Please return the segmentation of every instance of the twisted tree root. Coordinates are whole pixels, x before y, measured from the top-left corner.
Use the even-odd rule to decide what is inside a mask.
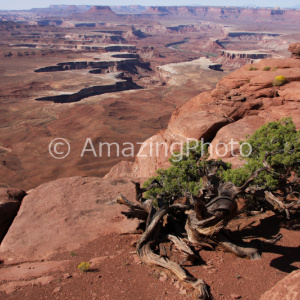
[[[157,265],[164,268],[169,270],[175,274],[180,280],[186,282],[192,287],[197,290],[197,296],[201,299],[205,300],[212,299],[210,293],[209,288],[206,283],[202,280],[197,279],[190,275],[178,264],[172,261],[168,258],[155,254],[153,250],[157,244],[157,238],[161,230],[163,217],[170,211],[170,207],[162,207],[153,217],[148,227],[139,240],[136,247],[137,253],[139,257],[145,264],[152,265]],[[188,252],[190,251],[187,248],[184,249]]]

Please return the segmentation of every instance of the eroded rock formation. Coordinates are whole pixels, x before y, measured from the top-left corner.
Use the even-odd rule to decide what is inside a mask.
[[[260,300],[280,300],[284,299],[289,300],[294,300],[299,299],[300,295],[300,270],[298,270],[293,272],[280,281],[272,288],[261,296]]]
[[[291,55],[292,58],[296,58],[300,59],[300,43],[292,43],[291,45],[290,43],[289,50],[292,54]]]
[[[86,12],[86,15],[116,15],[116,13],[112,11],[110,7],[108,6],[94,6],[90,8],[91,9]]]
[[[267,59],[254,64],[254,69],[247,65],[223,78],[213,91],[203,93],[195,97],[174,111],[167,128],[148,139],[144,144],[131,167],[127,164],[125,169],[123,165],[115,165],[106,177],[116,176],[131,176],[148,177],[154,174],[157,169],[169,166],[168,159],[172,151],[179,149],[177,143],[184,143],[189,138],[211,142],[213,147],[220,142],[229,143],[232,138],[237,142],[245,139],[247,134],[251,134],[264,123],[281,119],[282,117],[291,116],[296,125],[297,129],[300,129],[299,113],[300,109],[300,60],[292,59]],[[274,78],[280,75],[285,76],[286,80],[285,84],[280,86],[273,86]],[[227,154],[224,159],[236,165],[240,164],[237,157]],[[220,154],[212,153],[212,158],[222,158],[222,146],[219,150]],[[233,153],[238,154],[235,148]]]
[[[9,231],[2,242],[0,248],[0,257],[7,264],[48,258],[55,253],[60,252],[73,250],[90,241],[96,238],[100,234],[107,234],[111,232],[117,232],[121,233],[128,230],[134,230],[137,224],[127,220],[125,217],[120,219],[118,223],[107,222],[116,216],[116,209],[120,213],[122,208],[118,209],[107,202],[114,198],[121,192],[125,192],[130,198],[134,199],[135,191],[133,184],[127,179],[110,179],[104,180],[100,178],[84,177],[73,177],[46,183],[31,191],[24,199],[19,212]]]
[[[216,20],[226,22],[239,22],[239,23],[252,21],[256,21],[257,23],[284,22],[294,22],[299,23],[299,16],[300,12],[298,10],[286,9],[285,10],[279,9],[242,8],[238,7],[221,7],[197,6],[193,7],[187,6],[153,6],[148,8],[145,14],[161,15],[165,17],[170,16],[181,16],[197,17],[206,20]]]
[[[262,59],[271,58],[271,54],[265,53],[260,53],[257,51],[247,51],[243,52],[237,51],[222,51],[222,53],[221,55],[227,58],[233,59],[237,58],[238,59],[254,59],[254,60],[258,59]]]

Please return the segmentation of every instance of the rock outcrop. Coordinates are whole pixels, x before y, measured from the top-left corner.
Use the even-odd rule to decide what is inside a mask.
[[[222,64],[223,68],[227,70],[235,70],[247,64],[254,63],[262,59],[271,58],[272,58],[272,54],[255,50],[251,51],[240,51],[222,50],[215,62],[216,63]]]
[[[14,189],[0,188],[0,244],[4,237],[18,212],[22,200],[26,194],[24,191],[18,189]]]
[[[237,156],[240,154],[240,146],[237,141],[243,140],[247,135],[251,135],[254,131],[258,129],[265,123],[265,119],[256,115],[257,116],[248,116],[221,128],[217,133],[211,144],[210,148],[211,154],[211,158],[217,159],[221,157],[227,158]],[[230,145],[231,139],[236,142],[231,147],[227,147]]]
[[[140,88],[136,84],[132,82],[132,77],[124,77],[122,74],[120,77],[120,81],[116,81],[114,84],[94,86],[82,89],[74,93],[56,95],[52,96],[41,97],[36,99],[38,101],[51,101],[55,103],[69,103],[78,102],[84,99],[92,96],[121,91],[135,89]]]
[[[296,58],[300,59],[300,43],[293,43],[289,45],[289,50],[292,54],[291,55],[292,58]]]
[[[227,7],[198,6],[197,6],[150,6],[145,13],[146,14],[159,15],[164,17],[171,16],[173,18],[177,16],[180,17],[199,18],[202,20],[212,20],[225,22],[242,23],[256,22],[257,23],[282,23],[293,24],[293,22],[299,24],[299,19],[300,11],[298,10],[287,9],[255,8]]]
[[[111,9],[115,12],[119,14],[131,14],[142,13],[146,11],[146,7],[145,6],[137,5],[129,5],[127,6],[111,6]]]
[[[159,6],[152,6],[150,7],[143,13],[148,14],[171,14],[167,7]]]
[[[156,75],[160,78],[167,83],[172,84],[179,84],[179,81],[177,77],[182,77],[182,74],[185,74],[185,78],[188,78],[187,72],[182,70],[186,70],[186,68],[190,68],[192,70],[205,70],[211,70],[222,71],[221,67],[223,66],[221,64],[217,64],[211,61],[209,58],[201,57],[201,58],[189,61],[182,62],[178,63],[173,63],[160,66],[156,67]]]
[[[118,176],[129,176],[148,177],[154,175],[157,169],[169,166],[168,158],[174,150],[178,150],[189,139],[202,139],[206,142],[212,142],[211,148],[216,148],[219,143],[225,143],[230,150],[229,142],[233,139],[235,143],[245,139],[247,135],[251,134],[263,124],[272,121],[278,120],[287,116],[291,116],[298,130],[300,127],[300,121],[299,117],[300,107],[300,61],[296,59],[266,59],[252,65],[247,65],[223,78],[213,91],[200,94],[175,110],[166,129],[147,140],[141,148],[134,163],[126,165],[126,171],[123,165],[116,165],[106,177]],[[220,155],[212,153],[212,158],[222,158],[226,161],[230,161],[236,166],[241,163],[236,156],[239,151],[239,145],[236,145],[232,152],[223,156],[225,145],[221,145],[219,149]],[[273,86],[274,78],[280,75],[285,76],[286,80],[285,84],[281,86]]]
[[[93,6],[84,14],[89,15],[112,15],[112,16],[116,15],[116,13],[112,11],[110,7],[108,6]]]
[[[295,300],[300,299],[300,270],[298,270],[293,272],[280,281],[272,288],[261,296],[260,300]]]
[[[154,58],[162,57],[158,51],[153,47],[149,46],[151,47],[144,47],[140,50],[138,52],[139,55],[142,59],[147,60],[152,59],[150,58],[156,57]]]
[[[258,59],[262,59],[271,58],[272,56],[271,54],[267,53],[261,53],[258,51],[222,51],[221,56],[232,59],[251,59],[255,60]]]
[[[125,194],[129,199],[133,200],[135,196],[135,190],[134,186],[129,179],[106,179],[86,177],[74,177],[72,178],[62,179],[44,184],[33,190],[23,199],[22,204],[17,216],[1,244],[0,249],[0,260],[3,260],[5,264],[13,264],[18,262],[31,261],[48,258],[55,253],[73,250],[88,242],[93,240],[100,234],[104,235],[114,232],[121,233],[136,229],[137,223],[129,220],[121,215],[122,208],[118,205],[112,205],[108,202],[113,199],[121,192]]]

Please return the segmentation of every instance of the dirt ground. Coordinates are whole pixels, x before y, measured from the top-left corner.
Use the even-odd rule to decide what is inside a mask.
[[[136,234],[121,235],[112,234],[108,235],[101,235],[93,242],[83,245],[79,249],[69,252],[56,255],[51,260],[56,261],[69,260],[67,268],[62,271],[42,275],[50,275],[54,277],[49,284],[31,284],[21,287],[13,287],[10,294],[0,293],[0,299],[26,299],[30,300],[41,299],[100,299],[104,300],[129,299],[191,299],[191,292],[179,283],[173,275],[163,269],[150,267],[141,263],[135,253],[135,243],[140,235]],[[278,243],[264,251],[261,259],[253,261],[237,257],[229,252],[200,250],[200,256],[204,260],[195,266],[184,266],[187,270],[197,278],[202,278],[210,287],[215,300],[242,299],[254,300],[259,299],[261,295],[289,273],[300,267],[299,231],[293,231],[282,228],[283,220],[270,213],[246,219],[236,219],[231,223],[230,228],[235,236],[258,238],[258,237],[269,238],[280,232],[284,236]],[[82,262],[91,262],[91,268],[89,272],[81,272],[76,267]],[[1,290],[6,282],[2,282]]]

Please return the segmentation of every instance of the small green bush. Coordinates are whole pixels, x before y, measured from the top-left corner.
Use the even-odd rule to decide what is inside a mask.
[[[250,66],[249,69],[249,71],[254,71],[259,69],[253,66]]]
[[[77,267],[80,271],[84,272],[88,272],[90,269],[90,263],[88,262],[84,262],[80,263]]]
[[[265,66],[263,69],[263,71],[270,71],[271,69],[271,67],[269,66]]]
[[[189,145],[185,145],[183,149],[183,155],[181,160],[177,161],[176,156],[179,153],[175,153],[169,160],[172,166],[165,170],[161,169],[157,170],[158,176],[150,178],[144,183],[144,187],[148,188],[153,180],[154,179],[163,183],[163,187],[155,187],[145,193],[145,197],[152,200],[155,206],[157,203],[157,196],[163,194],[164,201],[166,205],[170,205],[177,199],[186,196],[186,192],[192,195],[198,195],[199,191],[203,186],[199,176],[199,169],[200,169],[212,162],[205,159],[208,155],[208,146],[201,143],[198,145],[192,140]]]
[[[278,76],[276,76],[273,82],[273,86],[279,86],[283,85],[286,81],[286,78],[282,75]]]
[[[254,171],[264,166],[264,160],[267,152],[273,154],[266,158],[268,163],[271,167],[271,172],[261,172],[257,177],[250,185],[257,188],[277,191],[281,194],[285,194],[290,184],[289,178],[294,174],[300,178],[300,130],[297,131],[291,117],[287,117],[275,122],[271,122],[264,125],[247,138],[245,147],[243,147],[244,157],[246,163],[241,167],[233,170],[229,164],[223,165],[216,175],[216,180],[220,180],[226,182],[230,181],[237,186],[242,186]],[[207,145],[191,142],[182,150],[182,159],[178,161],[171,158],[169,160],[172,166],[165,170],[161,169],[157,171],[158,175],[147,180],[144,184],[144,188],[148,188],[155,178],[160,184],[160,186],[155,186],[145,193],[146,199],[152,199],[154,207],[159,207],[159,201],[163,201],[168,206],[174,203],[174,201],[188,195],[198,196],[205,183],[202,179],[205,173],[215,161],[208,159],[209,155]],[[247,195],[243,197],[246,199],[245,211],[258,210],[267,205],[263,196],[255,195]],[[295,195],[300,194],[300,183],[295,183],[294,187]]]
[[[276,67],[273,67],[273,71],[276,71],[278,68],[278,66],[274,66]]]
[[[300,131],[297,131],[291,117],[287,117],[277,121],[266,123],[245,141],[251,145],[251,154],[245,158],[247,162],[243,167],[236,169],[229,169],[223,172],[222,177],[223,180],[233,182],[236,186],[241,186],[254,171],[262,167],[263,167],[263,162],[266,152],[274,154],[266,159],[272,168],[272,172],[263,172],[253,181],[253,185],[257,187],[280,190],[284,190],[288,185],[287,178],[289,178],[293,172],[299,176],[300,174],[300,169],[298,163],[300,159]],[[250,149],[246,147],[243,151],[248,154]],[[284,152],[277,152],[280,150]],[[287,174],[286,178],[283,176]]]

